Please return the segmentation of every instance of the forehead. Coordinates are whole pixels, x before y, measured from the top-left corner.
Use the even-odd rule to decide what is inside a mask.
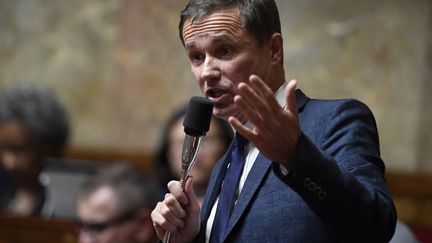
[[[210,34],[218,34],[225,35],[229,38],[233,39],[237,39],[245,30],[243,26],[242,22],[237,9],[229,9],[222,11],[213,13],[207,16],[202,17],[193,21],[192,23],[191,19],[185,21],[183,28],[183,38],[186,46],[192,42],[197,38],[206,36]]]
[[[115,205],[116,197],[114,192],[111,187],[103,186],[87,196],[80,198],[78,202],[78,212],[81,218],[81,219],[91,221],[103,221],[108,219],[114,216],[115,212]]]
[[[23,124],[16,122],[3,122],[5,123],[0,122],[0,143],[15,144],[19,145],[26,144],[28,143],[30,139],[29,134],[27,130]]]

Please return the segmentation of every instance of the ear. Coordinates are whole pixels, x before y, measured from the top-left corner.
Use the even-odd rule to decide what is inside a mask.
[[[138,226],[137,229],[135,233],[135,239],[139,242],[156,242],[156,237],[157,237],[152,223],[150,215],[151,211],[149,209],[143,208],[137,211],[136,215],[138,223],[137,222]]]
[[[283,38],[281,34],[282,33],[273,33],[270,43],[271,53],[271,63],[274,64],[280,65],[283,57]]]

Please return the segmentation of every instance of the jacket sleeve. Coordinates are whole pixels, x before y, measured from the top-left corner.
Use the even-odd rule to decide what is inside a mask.
[[[388,242],[394,233],[396,221],[396,210],[394,205],[384,177],[384,164],[380,157],[378,135],[374,118],[371,111],[363,104],[354,100],[349,100],[339,105],[319,123],[326,124],[324,129],[317,130],[318,136],[310,134],[313,140],[303,132],[298,145],[295,163],[289,174],[284,176],[280,173],[290,185],[303,199],[321,220],[344,242]]]

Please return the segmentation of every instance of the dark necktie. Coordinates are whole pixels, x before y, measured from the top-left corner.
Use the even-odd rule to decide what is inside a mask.
[[[236,199],[235,195],[237,191],[239,181],[244,167],[245,161],[244,149],[246,144],[248,141],[243,137],[237,133],[233,143],[233,147],[231,153],[231,159],[229,167],[225,175],[221,190],[220,189],[219,199],[210,237],[210,243],[218,243],[222,242],[222,238],[225,232],[226,227],[232,210]]]

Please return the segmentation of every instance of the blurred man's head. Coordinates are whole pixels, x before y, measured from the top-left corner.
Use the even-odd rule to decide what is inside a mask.
[[[139,169],[127,164],[118,164],[102,169],[99,174],[92,178],[83,185],[83,189],[79,196],[77,206],[80,226],[79,243],[122,243],[155,242],[155,235],[150,216],[151,210],[155,206],[158,199],[158,187],[154,179]]]

